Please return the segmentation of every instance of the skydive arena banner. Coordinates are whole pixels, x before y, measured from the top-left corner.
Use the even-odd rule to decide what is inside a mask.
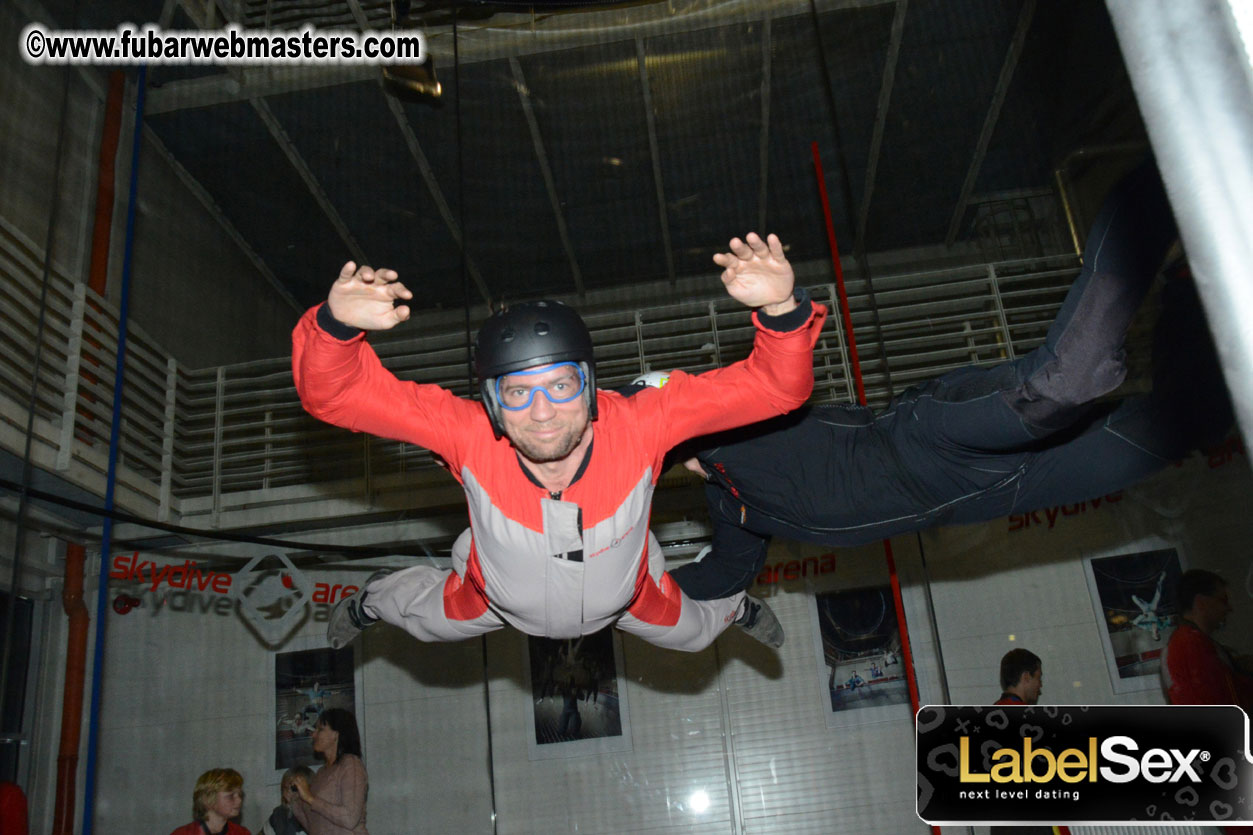
[[[933,825],[1064,824],[1068,825],[1163,822],[1215,824],[1253,821],[1253,763],[1248,754],[1248,721],[1243,711],[1233,706],[924,706],[917,715],[918,816]]]

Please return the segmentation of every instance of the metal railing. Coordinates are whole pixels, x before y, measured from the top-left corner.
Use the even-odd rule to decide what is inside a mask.
[[[294,494],[296,486],[332,482],[354,483],[366,493],[404,482],[404,475],[435,466],[426,450],[329,427],[307,416],[297,398],[287,357],[202,369],[183,368],[133,324],[128,339],[118,475],[131,510],[165,519],[181,516],[187,503],[216,515],[230,495]],[[1072,255],[876,277],[874,284],[880,328],[876,331],[864,280],[849,280],[850,303],[869,403],[880,407],[903,388],[966,364],[992,364],[1024,354],[1043,338],[1079,265]],[[52,271],[36,400],[35,438],[45,464],[51,461],[73,481],[91,490],[106,461],[117,331],[117,309],[57,268]],[[752,347],[753,328],[742,306],[725,297],[588,315],[602,389],[623,385],[643,371],[680,368],[697,373],[744,358]],[[0,423],[2,443],[20,455],[30,394],[43,258],[37,247],[0,218],[0,307],[6,319],[0,356]],[[434,384],[467,395],[465,333],[451,331],[412,337],[388,335],[373,341],[384,365],[402,379]],[[846,335],[838,316],[832,316],[815,349],[815,402],[847,402],[853,399]],[[810,286],[814,299],[834,308],[834,286]]]

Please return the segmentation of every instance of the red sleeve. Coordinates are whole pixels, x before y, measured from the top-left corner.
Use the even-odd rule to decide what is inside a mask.
[[[1233,685],[1232,670],[1222,662],[1209,639],[1196,629],[1180,628],[1171,639],[1167,653],[1167,662],[1171,685],[1168,695],[1172,704],[1204,705],[1209,704],[1239,704],[1238,696]]]
[[[698,375],[675,371],[664,387],[643,392],[630,399],[642,406],[650,402],[659,410],[661,419],[653,424],[659,432],[658,442],[662,453],[689,438],[743,426],[789,412],[804,404],[814,388],[813,349],[826,318],[827,307],[813,302],[810,314],[803,324],[790,332],[763,328],[756,311],[752,315],[757,328],[752,352],[745,360]]]
[[[481,405],[458,397],[436,386],[403,381],[387,370],[361,334],[345,341],[335,338],[318,325],[316,306],[305,313],[293,331],[293,378],[303,406],[312,416],[339,427],[420,445],[443,457],[457,476],[467,440],[491,431]]]

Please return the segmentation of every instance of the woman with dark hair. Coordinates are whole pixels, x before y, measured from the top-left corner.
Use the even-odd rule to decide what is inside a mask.
[[[236,770],[228,768],[215,768],[204,773],[198,778],[193,794],[193,822],[178,828],[170,835],[250,835],[249,830],[234,823],[229,819],[237,817],[241,812],[243,778]]]
[[[361,758],[360,737],[355,719],[351,712],[342,708],[330,708],[320,715],[313,736],[313,749],[326,763],[309,782],[304,776],[293,777],[291,810],[310,835],[368,835],[365,823],[368,786],[367,772]]]

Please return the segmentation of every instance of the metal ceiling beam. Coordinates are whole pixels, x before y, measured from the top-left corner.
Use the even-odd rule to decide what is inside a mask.
[[[226,217],[221,208],[198,181],[180,164],[154,131],[146,123],[143,129],[145,139],[166,162],[184,185],[200,203],[277,294],[298,314],[303,313],[306,307],[299,303],[242,235]],[[97,68],[79,64],[75,68],[96,101],[105,100],[105,90]],[[35,0],[17,0],[19,8],[31,18],[45,21],[52,25],[56,20]],[[178,5],[182,6],[186,0],[173,0]],[[167,9],[163,7],[162,20],[167,15]],[[145,115],[150,114],[149,108],[145,107]]]
[[[316,202],[337,232],[359,265],[369,263],[367,256],[332,203],[312,171],[297,149],[280,122],[270,109],[262,96],[249,98],[249,103],[300,177]],[[204,29],[226,21],[238,22],[240,15],[238,4],[229,5],[229,0],[204,0],[204,11],[197,10],[193,0],[180,0],[181,6],[199,27]],[[221,10],[223,21],[217,21],[218,3],[223,4]],[[239,73],[237,68],[228,68],[228,72],[238,79]]]
[[[278,279],[263,260],[228,219],[207,191],[175,158],[152,129],[145,124],[144,130],[145,138],[173,170],[183,184],[201,204],[280,297],[299,314],[304,312],[305,306],[300,304],[291,293]]]
[[[456,245],[461,249],[467,271],[479,292],[485,304],[490,308],[492,303],[492,296],[479,270],[465,247],[461,229],[439,185],[429,161],[422,148],[401,104],[392,96],[384,94],[386,102],[394,117],[405,143],[417,165],[430,194]]]
[[[676,280],[676,276],[662,173],[654,112],[647,69],[644,43],[642,38],[636,38],[635,42],[639,69],[639,74],[644,106],[652,167],[658,210],[658,215],[669,283],[673,286]]]
[[[467,272],[486,305],[491,308],[491,295],[477,267],[466,250],[461,230],[441,190],[432,168],[400,103],[395,97],[387,94],[384,87],[384,98],[404,141],[422,176],[429,193],[461,254]],[[368,17],[358,0],[346,0],[354,19],[362,30],[370,28]],[[383,88],[383,81],[379,77],[379,85]]]
[[[241,68],[237,78],[222,74],[169,82],[149,93],[145,113],[149,116],[189,109],[221,105],[273,95],[367,81],[379,76],[379,68],[372,66],[304,66],[268,65]]]
[[[1015,72],[1036,6],[1036,0],[1024,0],[1018,19],[1017,27],[1005,57],[999,78],[982,127],[949,227],[945,241],[946,247],[951,247],[955,241],[961,220],[964,215],[984,159],[1002,107]]]
[[[370,28],[368,18],[358,0],[345,0],[355,21],[360,29],[364,30]],[[266,3],[266,13],[268,19],[270,16],[271,3]]]
[[[359,265],[370,263],[364,251],[321,186],[316,177],[293,143],[277,118],[263,99],[254,99],[249,102],[304,183],[317,204],[335,229]]]
[[[333,2],[294,2],[286,0],[249,0],[243,4],[235,3],[240,7],[241,19],[251,26],[260,26],[266,28],[290,28],[310,24],[320,29],[338,29],[351,25],[353,20],[361,27],[363,18],[368,23],[370,18],[359,2],[344,2],[348,9],[347,16],[340,4]],[[389,24],[390,10],[388,1],[369,3],[378,26],[362,28],[386,28]]]
[[[606,43],[607,39],[625,41],[678,32],[671,3],[651,3],[547,16],[536,29],[532,15],[496,14],[489,22],[460,24],[458,61],[461,65]],[[145,113],[154,114],[241,101],[280,92],[293,92],[373,79],[378,67],[352,65],[339,67],[307,66],[246,67],[237,80],[223,74],[170,82],[148,92]],[[699,31],[760,20],[765,13],[774,19],[810,13],[809,0],[773,0],[767,13],[750,0],[739,2],[712,2],[684,11],[682,31]],[[451,27],[424,29],[429,50],[438,59],[452,60]],[[880,6],[897,0],[818,0],[819,11]],[[595,14],[599,25],[588,25],[587,14]],[[190,0],[179,0],[185,9]]]
[[[769,141],[771,90],[771,19],[769,9],[764,14],[761,22],[762,34],[761,128],[759,146],[759,208],[757,229],[761,235],[766,235],[769,157]]]
[[[853,253],[864,252],[866,244],[865,237],[869,213],[877,178],[877,169],[882,150],[883,139],[894,86],[895,73],[898,67],[908,0],[899,0],[896,4],[876,110],[876,117],[868,154],[868,162],[864,187],[853,243]]]
[[[583,297],[585,292],[581,273],[569,234],[538,124],[531,105],[529,92],[519,61],[512,56],[509,60],[522,108],[531,134],[537,161],[541,171],[553,211],[560,239],[568,259],[574,284],[579,297]]]
[[[163,6],[157,22],[158,27],[164,30],[172,28],[174,13],[178,5],[178,0],[164,0]]]
[[[247,100],[306,186],[309,192],[337,232],[358,264],[368,264],[369,260],[313,173],[268,105],[261,96]],[[233,4],[228,0],[204,0],[203,9],[198,9],[194,0],[178,0],[179,4],[198,27],[206,29],[228,21],[238,23],[241,13],[238,3]],[[242,69],[228,66],[227,72],[236,84],[242,75]],[[250,257],[257,255],[244,241],[241,236],[238,241]],[[277,278],[266,268],[264,272],[276,282]],[[289,292],[284,291],[283,296],[295,303]],[[217,20],[217,12],[221,10],[222,20]],[[254,262],[263,265],[258,256]]]

